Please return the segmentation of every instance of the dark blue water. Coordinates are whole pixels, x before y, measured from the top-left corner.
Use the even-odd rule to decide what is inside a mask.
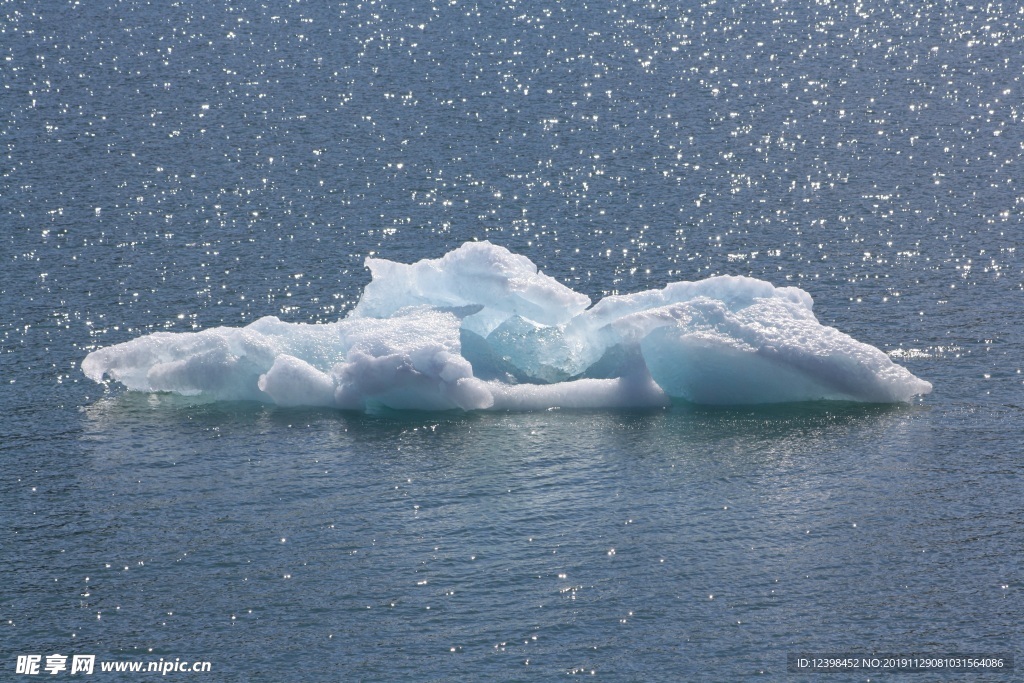
[[[13,679],[18,654],[95,654],[98,660],[208,659],[213,672],[186,677],[228,681],[531,679],[576,674],[614,680],[790,680],[785,655],[797,651],[1021,653],[1023,357],[1020,164],[1024,161],[1024,15],[1009,3],[717,3],[363,2],[319,4],[83,3],[0,2],[0,572],[0,667]],[[369,254],[406,262],[440,255],[469,239],[488,239],[527,256],[549,274],[595,299],[718,274],[748,275],[808,290],[820,320],[881,348],[936,388],[926,399],[902,407],[831,404],[712,410],[679,405],[668,411],[357,415],[129,394],[88,382],[78,368],[88,351],[157,330],[188,331],[275,315],[293,321],[335,321],[354,304],[370,276],[361,263]],[[970,680],[1012,680],[1013,674],[970,674]]]

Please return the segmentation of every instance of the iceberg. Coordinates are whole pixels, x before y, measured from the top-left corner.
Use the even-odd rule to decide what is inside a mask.
[[[327,324],[288,323],[269,316],[242,328],[222,327],[187,333],[158,332],[91,352],[81,364],[85,375],[98,382],[113,380],[136,392],[167,392],[225,400],[254,400],[281,406],[331,407],[346,410],[537,410],[551,408],[627,408],[668,406],[675,400],[708,405],[737,405],[828,400],[886,403],[909,402],[933,389],[878,349],[817,321],[809,293],[747,277],[719,276],[696,282],[673,282],[661,289],[606,297],[592,306],[590,299],[542,273],[529,259],[488,242],[471,242],[439,258],[403,264],[376,257],[365,260],[372,277],[356,306],[343,319]]]

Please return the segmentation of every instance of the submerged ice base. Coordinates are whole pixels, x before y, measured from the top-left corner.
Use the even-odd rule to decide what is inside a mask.
[[[96,382],[112,379],[135,391],[201,395],[224,400],[256,400],[278,405],[367,410],[377,407],[426,410],[533,410],[556,407],[613,408],[663,406],[676,399],[702,404],[731,405],[823,400],[841,400],[880,403],[906,402],[931,391],[931,384],[918,378],[877,349],[816,321],[809,293],[746,277],[720,276],[697,282],[675,282],[662,289],[601,299],[597,304],[537,270],[529,259],[487,242],[472,242],[441,257],[407,264],[368,257],[372,278],[356,307],[343,319],[331,324],[298,324],[267,317],[242,328],[219,327],[194,333],[156,333],[89,353],[81,367]]]

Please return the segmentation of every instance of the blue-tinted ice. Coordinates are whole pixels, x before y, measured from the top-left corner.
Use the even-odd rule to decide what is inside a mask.
[[[744,277],[720,276],[697,282],[675,282],[662,289],[606,298],[592,306],[589,298],[542,274],[529,259],[487,242],[471,242],[437,259],[427,259],[408,265],[372,257],[365,261],[373,276],[356,307],[344,319],[328,324],[287,323],[268,316],[242,328],[219,327],[194,333],[156,333],[89,353],[82,365],[86,375],[95,380],[113,379],[133,391],[170,392],[229,400],[257,400],[284,406],[323,406],[365,411],[380,406],[396,409],[533,410],[555,407],[595,408],[660,406],[679,399],[696,403],[726,405],[822,400],[847,400],[878,403],[907,402],[933,388],[878,350],[816,320],[808,292]]]

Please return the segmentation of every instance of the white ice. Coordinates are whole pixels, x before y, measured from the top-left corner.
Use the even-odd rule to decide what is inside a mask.
[[[591,308],[589,299],[541,273],[529,259],[487,242],[468,243],[440,258],[407,265],[368,257],[372,279],[356,307],[341,321],[318,325],[287,323],[270,316],[243,328],[218,327],[195,333],[156,333],[92,352],[83,360],[83,372],[95,381],[114,380],[134,391],[204,395],[223,400],[256,400],[283,406],[322,406],[365,411],[379,408],[433,410],[535,410],[547,408],[613,408],[663,406],[676,399],[702,404],[733,405],[822,400],[843,400],[880,403],[907,402],[933,388],[878,350],[816,320],[809,293],[750,278],[723,276],[696,282],[674,282],[661,289],[605,298]]]

